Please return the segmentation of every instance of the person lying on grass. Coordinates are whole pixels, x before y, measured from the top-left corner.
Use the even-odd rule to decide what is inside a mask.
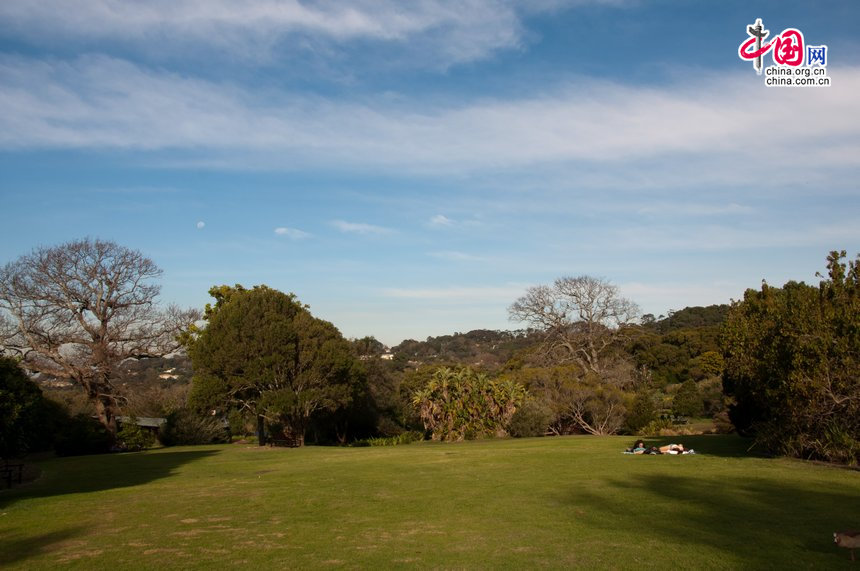
[[[633,447],[626,450],[630,453],[635,454],[642,454],[646,453],[647,449],[643,440],[637,440]]]
[[[673,455],[682,454],[693,454],[696,452],[691,449],[687,449],[681,444],[670,444],[658,447],[654,446],[647,448],[643,440],[637,440],[633,447],[625,450],[625,453],[630,454],[654,454],[652,455],[669,454]]]

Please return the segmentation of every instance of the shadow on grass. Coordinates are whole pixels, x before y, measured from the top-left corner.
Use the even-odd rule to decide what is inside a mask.
[[[28,559],[38,553],[51,550],[56,544],[71,540],[85,531],[83,528],[77,527],[38,535],[32,535],[16,537],[14,530],[0,538],[0,567]]]
[[[815,565],[822,562],[838,565],[841,554],[832,544],[832,531],[855,526],[860,504],[856,485],[841,491],[837,485],[824,489],[812,489],[796,483],[789,484],[773,478],[719,479],[658,475],[633,475],[628,479],[611,481],[609,490],[604,493],[576,490],[567,499],[577,507],[590,506],[587,517],[591,525],[608,533],[623,530],[642,538],[642,549],[663,545],[680,545],[690,549],[707,547],[740,557],[752,568],[773,568]],[[798,554],[815,561],[797,561]]]
[[[182,450],[178,451],[162,451],[155,453],[134,453],[82,456],[50,459],[41,463],[42,477],[31,484],[0,492],[0,509],[9,506],[18,501],[29,498],[40,498],[68,494],[92,492],[141,485],[170,475],[181,466],[217,454],[217,450]]]

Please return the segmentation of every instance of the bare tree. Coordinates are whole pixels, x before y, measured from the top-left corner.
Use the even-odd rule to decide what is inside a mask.
[[[613,389],[591,387],[584,384],[578,383],[571,392],[570,398],[566,400],[565,405],[568,413],[579,428],[590,434],[597,435],[610,435],[615,434],[622,428],[625,418],[626,410],[623,397],[620,391]]]
[[[638,315],[639,309],[635,303],[620,296],[617,287],[604,280],[588,276],[558,278],[551,286],[541,285],[528,288],[525,294],[510,306],[509,315],[512,320],[527,322],[545,333],[545,350],[562,361],[573,361],[580,365],[584,371],[602,375],[611,364],[608,357],[611,347],[623,333],[624,326],[632,323]]]
[[[161,287],[152,282],[161,275],[161,270],[142,254],[108,241],[85,239],[53,247],[41,247],[0,269],[0,338],[3,352],[20,355],[22,365],[31,371],[69,380],[82,387],[96,408],[100,421],[111,433],[115,433],[119,397],[113,383],[118,366],[125,359],[162,356],[178,349],[177,335],[199,317],[195,310],[181,310],[174,306],[161,310],[155,303]]]

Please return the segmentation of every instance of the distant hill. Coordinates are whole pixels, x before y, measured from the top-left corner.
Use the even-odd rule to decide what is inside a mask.
[[[669,316],[662,319],[653,321],[650,326],[663,334],[678,330],[714,326],[721,326],[725,321],[729,312],[730,306],[726,304],[719,305],[701,306],[687,307],[678,311],[670,312]],[[643,324],[647,326],[646,319],[643,318]]]
[[[499,368],[517,352],[535,343],[538,333],[533,330],[502,331],[481,329],[467,332],[428,338],[424,341],[406,340],[391,349],[395,361],[415,364],[444,363],[455,363],[490,369]]]
[[[428,338],[424,341],[406,340],[390,349],[395,361],[401,364],[459,364],[490,369],[500,368],[517,353],[538,343],[540,339],[540,332],[531,329],[508,331],[478,329],[467,332]],[[659,320],[650,315],[643,318],[643,329],[667,338],[669,343],[678,344],[677,334],[681,332],[701,331],[696,337],[704,336],[706,340],[701,348],[692,351],[694,357],[704,350],[714,350],[718,331],[728,314],[729,305],[687,307]],[[661,342],[655,338],[654,343]]]
[[[168,357],[161,357],[138,359],[128,359],[122,363],[113,380],[114,384],[119,387],[128,386],[157,384],[166,385],[178,383],[190,383],[192,372],[190,359],[184,354],[175,354]],[[41,374],[35,376],[34,380],[43,387],[56,389],[69,388],[77,390],[76,386],[70,382],[62,379],[57,379],[48,375]]]

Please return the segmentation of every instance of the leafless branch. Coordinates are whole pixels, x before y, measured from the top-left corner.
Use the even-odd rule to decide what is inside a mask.
[[[49,248],[41,247],[0,269],[0,340],[5,351],[17,353],[23,359],[22,364],[30,370],[68,379],[80,385],[95,403],[101,419],[109,429],[115,428],[114,416],[117,399],[112,382],[119,363],[128,358],[166,355],[179,347],[176,337],[198,317],[197,312],[170,307],[162,310],[155,304],[160,288],[153,281],[161,276],[161,269],[140,253],[107,241],[84,239]]]
[[[604,280],[587,276],[558,278],[551,286],[541,285],[532,287],[509,307],[510,319],[524,322],[545,332],[544,350],[548,354],[561,354],[564,360],[574,361],[586,370],[601,374],[606,367],[605,357],[612,346],[623,335],[624,327],[634,321],[639,313],[638,305],[620,296],[617,287]]]

